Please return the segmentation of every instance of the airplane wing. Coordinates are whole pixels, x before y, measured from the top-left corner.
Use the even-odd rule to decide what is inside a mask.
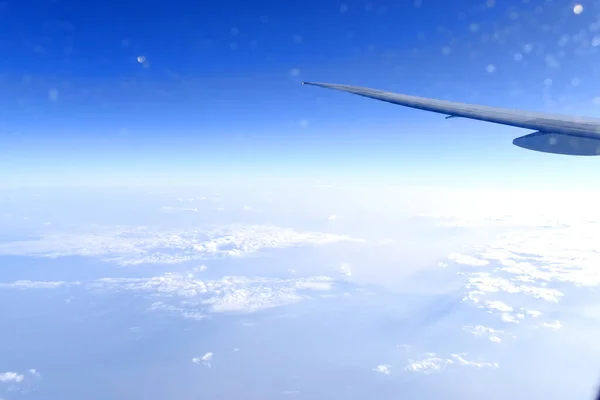
[[[534,130],[536,132],[514,139],[512,144],[526,149],[549,153],[579,156],[591,156],[600,155],[600,119],[596,118],[570,116],[524,111],[447,101],[393,93],[380,90],[354,86],[324,83],[304,82],[302,84],[317,86],[346,92],[407,107],[443,114],[448,118],[461,117]]]

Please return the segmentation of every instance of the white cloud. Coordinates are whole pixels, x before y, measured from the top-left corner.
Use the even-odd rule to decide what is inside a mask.
[[[0,375],[0,383],[11,383],[11,382],[15,383],[19,383],[23,381],[24,380],[24,376],[23,374],[19,374],[15,372],[1,372]]]
[[[56,288],[67,285],[73,285],[80,284],[80,282],[70,282],[70,283],[62,281],[36,281],[24,280],[20,280],[10,283],[0,283],[0,288],[30,289],[34,289],[49,288],[49,289]]]
[[[197,320],[204,320],[207,316],[203,312],[192,309],[194,308],[189,308],[178,306],[166,304],[160,301],[152,303],[148,310],[148,311],[167,312],[175,313],[181,316],[186,319]]]
[[[197,364],[202,364],[208,367],[212,367],[211,366],[210,360],[211,361],[213,357],[213,353],[211,352],[207,352],[201,357],[196,357],[192,358],[192,363]]]
[[[509,323],[513,323],[518,324],[519,322],[519,320],[514,316],[508,313],[501,313],[500,316],[502,321]]]
[[[486,307],[488,310],[497,311],[504,313],[507,313],[513,311],[512,307],[500,301],[487,301],[486,303]]]
[[[288,279],[230,276],[226,276],[216,280],[204,280],[196,278],[196,273],[204,269],[202,265],[180,273],[166,273],[161,276],[142,278],[101,278],[84,284],[88,289],[115,291],[129,291],[163,298],[152,303],[148,309],[150,311],[168,313],[175,313],[189,319],[203,320],[208,313],[231,312],[239,312],[248,313],[298,302],[310,298],[310,293],[333,290],[334,282],[330,277],[318,276]],[[0,284],[0,288],[56,288],[72,283],[62,282],[60,286],[54,282],[36,282],[24,284],[22,280],[17,282]],[[179,300],[174,304],[170,303]]]
[[[434,354],[422,360],[418,361],[413,360],[409,360],[409,364],[404,367],[405,371],[414,372],[419,372],[426,373],[437,372],[445,368],[447,365],[452,363],[453,360],[436,357]]]
[[[149,278],[105,278],[97,280],[89,285],[93,288],[109,290],[142,292],[151,295],[159,295],[169,298],[177,297],[186,299],[177,305],[169,305],[162,302],[155,302],[150,310],[182,313],[185,318],[201,319],[205,317],[205,313],[214,312],[254,312],[259,310],[281,306],[297,302],[309,298],[307,291],[326,291],[332,289],[333,283],[331,278],[319,276],[294,279],[254,278],[227,276],[217,280],[201,280],[188,273],[168,273],[162,276]]]
[[[39,377],[41,376],[39,372],[35,369],[29,369],[28,371],[32,376]]]
[[[453,253],[449,255],[448,254],[448,258],[456,263],[461,264],[473,266],[484,266],[490,263],[488,262],[490,261],[479,259],[469,255],[465,255],[457,253]]]
[[[320,245],[356,239],[340,235],[316,232],[301,232],[269,225],[230,225],[207,229],[163,230],[144,227],[94,227],[90,233],[44,233],[35,240],[7,242],[0,244],[0,255],[23,255],[53,258],[67,256],[80,256],[97,257],[124,265],[135,265],[145,263],[158,263],[171,264],[201,259],[242,256],[268,248],[281,248],[306,245]]]
[[[350,264],[346,263],[342,263],[337,269],[339,273],[350,277],[351,275],[352,277],[352,273]]]
[[[501,343],[503,338],[499,337],[504,333],[503,331],[481,325],[473,326],[469,325],[462,328],[472,333],[472,334],[476,336],[485,336],[491,341],[495,343]]]
[[[512,281],[534,283],[539,284],[557,282],[569,283],[578,286],[600,286],[600,270],[595,267],[600,261],[600,253],[596,252],[596,242],[594,238],[600,234],[600,224],[595,223],[600,219],[568,217],[559,218],[537,217],[529,216],[528,221],[515,221],[507,217],[502,220],[510,227],[506,231],[501,233],[482,249],[476,250],[479,258],[496,264],[495,273],[503,273]]]
[[[449,358],[438,357],[435,353],[428,353],[425,359],[417,361],[413,360],[409,360],[409,364],[406,365],[404,369],[409,372],[419,372],[427,374],[442,371],[451,365],[470,366],[468,367],[484,368],[488,367],[495,368],[499,367],[498,363],[470,361],[464,358],[465,354],[451,354]]]
[[[533,297],[553,302],[558,302],[563,295],[559,290],[524,284],[518,281],[497,277],[493,277],[490,273],[480,272],[472,274],[465,286],[469,289],[474,289],[469,293],[484,294],[499,292],[504,292],[513,294],[520,293],[526,294]]]
[[[561,330],[562,324],[557,320],[556,320],[552,322],[546,322],[542,324],[542,326],[553,330],[557,332],[560,328]]]
[[[384,364],[376,366],[373,370],[380,373],[381,373],[385,375],[390,375],[391,371],[391,365],[385,364]]]
[[[600,254],[597,250],[597,239],[600,235],[600,213],[596,206],[599,194],[576,194],[578,208],[559,207],[558,203],[566,203],[565,194],[554,193],[543,202],[519,198],[518,207],[509,209],[501,204],[495,204],[493,209],[467,210],[463,213],[429,214],[442,226],[484,227],[490,235],[488,242],[481,242],[469,248],[461,249],[461,253],[450,253],[447,258],[456,264],[469,266],[458,273],[466,277],[464,288],[465,294],[463,300],[496,315],[504,322],[511,324],[532,323],[543,315],[539,308],[560,310],[555,306],[579,287],[600,286]],[[557,321],[533,325],[555,330],[561,329],[561,323]],[[501,340],[501,335],[489,334],[489,339],[493,341]]]
[[[466,295],[463,299],[463,301],[469,301],[477,305],[477,307],[485,309],[489,312],[499,315],[502,321],[510,323],[519,323],[519,320],[524,319],[526,315],[535,318],[541,315],[541,312],[534,310],[529,311],[522,308],[517,313],[513,307],[499,300],[489,300],[481,301],[480,296],[486,294],[486,291],[476,290],[473,291],[468,291]],[[517,293],[520,291],[507,291],[510,293]],[[466,287],[471,289],[471,285],[467,284]],[[497,292],[497,290],[495,289],[490,292]],[[541,297],[533,296],[539,298]]]
[[[459,365],[476,367],[477,368],[488,368],[486,367],[494,368],[498,368],[499,364],[495,362],[481,362],[469,361],[462,357],[461,355],[457,354],[451,354],[451,356]]]

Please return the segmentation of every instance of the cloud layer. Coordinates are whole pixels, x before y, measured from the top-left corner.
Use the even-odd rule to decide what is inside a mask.
[[[246,313],[290,304],[310,298],[310,292],[330,291],[335,285],[333,278],[318,276],[290,279],[254,277],[227,276],[213,280],[204,280],[197,277],[196,272],[203,270],[200,266],[183,273],[166,273],[162,276],[142,278],[103,278],[88,282],[55,282],[33,281],[17,281],[10,283],[1,283],[0,288],[9,289],[50,289],[74,285],[98,291],[116,291],[143,294],[159,299],[150,306],[151,311],[176,312],[187,318],[200,319],[205,318],[205,313],[238,312]]]
[[[82,233],[43,233],[34,239],[0,243],[0,255],[16,255],[54,258],[68,256],[78,256],[97,257],[123,265],[134,265],[148,263],[156,263],[171,264],[202,259],[241,256],[259,251],[266,248],[281,248],[305,245],[319,245],[351,240],[356,240],[348,236],[316,232],[302,232],[270,225],[230,225],[213,227],[209,229],[203,228],[179,230],[162,230],[157,228],[124,226],[118,227],[95,227],[90,231]]]
[[[161,295],[166,298],[173,298],[183,300],[173,311],[190,312],[252,312],[293,303],[309,298],[308,291],[326,291],[332,288],[333,282],[331,278],[319,276],[295,279],[253,278],[230,276],[215,280],[203,280],[197,279],[191,274],[180,274],[168,273],[161,277],[143,278],[108,278],[100,279],[92,283],[90,287],[112,290],[141,292],[151,295]]]
[[[482,218],[477,222],[499,228],[496,235],[486,244],[468,249],[461,253],[454,253],[447,256],[450,262],[464,268],[458,273],[465,277],[465,292],[463,301],[497,316],[502,322],[516,325],[527,322],[536,327],[559,330],[563,324],[555,318],[547,318],[545,314],[558,310],[557,305],[570,295],[575,299],[576,288],[600,286],[600,254],[597,250],[597,239],[600,235],[600,225],[597,218],[554,215],[550,217],[546,215],[529,215],[524,219],[519,216],[502,216]],[[472,219],[461,222],[461,217],[451,217],[447,215],[440,220],[446,225],[462,226],[476,224]],[[490,340],[498,342],[500,330],[486,331],[485,326],[467,329],[478,335],[489,335]]]

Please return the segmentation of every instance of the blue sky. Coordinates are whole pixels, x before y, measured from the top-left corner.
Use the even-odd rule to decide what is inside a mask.
[[[36,8],[20,2],[4,2],[0,9],[0,142],[3,150],[0,179],[2,185],[183,184],[222,178],[341,180],[417,185],[484,185],[551,186],[557,184],[587,186],[595,159],[578,159],[528,152],[511,145],[512,139],[528,132],[471,121],[446,121],[440,116],[301,85],[302,79],[369,86],[403,93],[500,106],[588,115],[597,115],[598,52],[600,25],[597,21],[598,3],[586,2],[582,14],[576,15],[570,2],[460,0],[452,2],[322,1],[313,0],[277,2],[256,1],[188,2],[112,2],[40,1]]]

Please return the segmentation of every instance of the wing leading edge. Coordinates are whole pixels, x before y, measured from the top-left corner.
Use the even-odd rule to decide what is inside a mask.
[[[548,153],[583,156],[600,155],[600,119],[594,118],[569,116],[516,110],[440,100],[394,93],[362,87],[324,83],[302,82],[304,84],[342,91],[402,106],[443,114],[448,118],[460,117],[533,130],[537,132],[514,139],[512,144],[526,149]]]

